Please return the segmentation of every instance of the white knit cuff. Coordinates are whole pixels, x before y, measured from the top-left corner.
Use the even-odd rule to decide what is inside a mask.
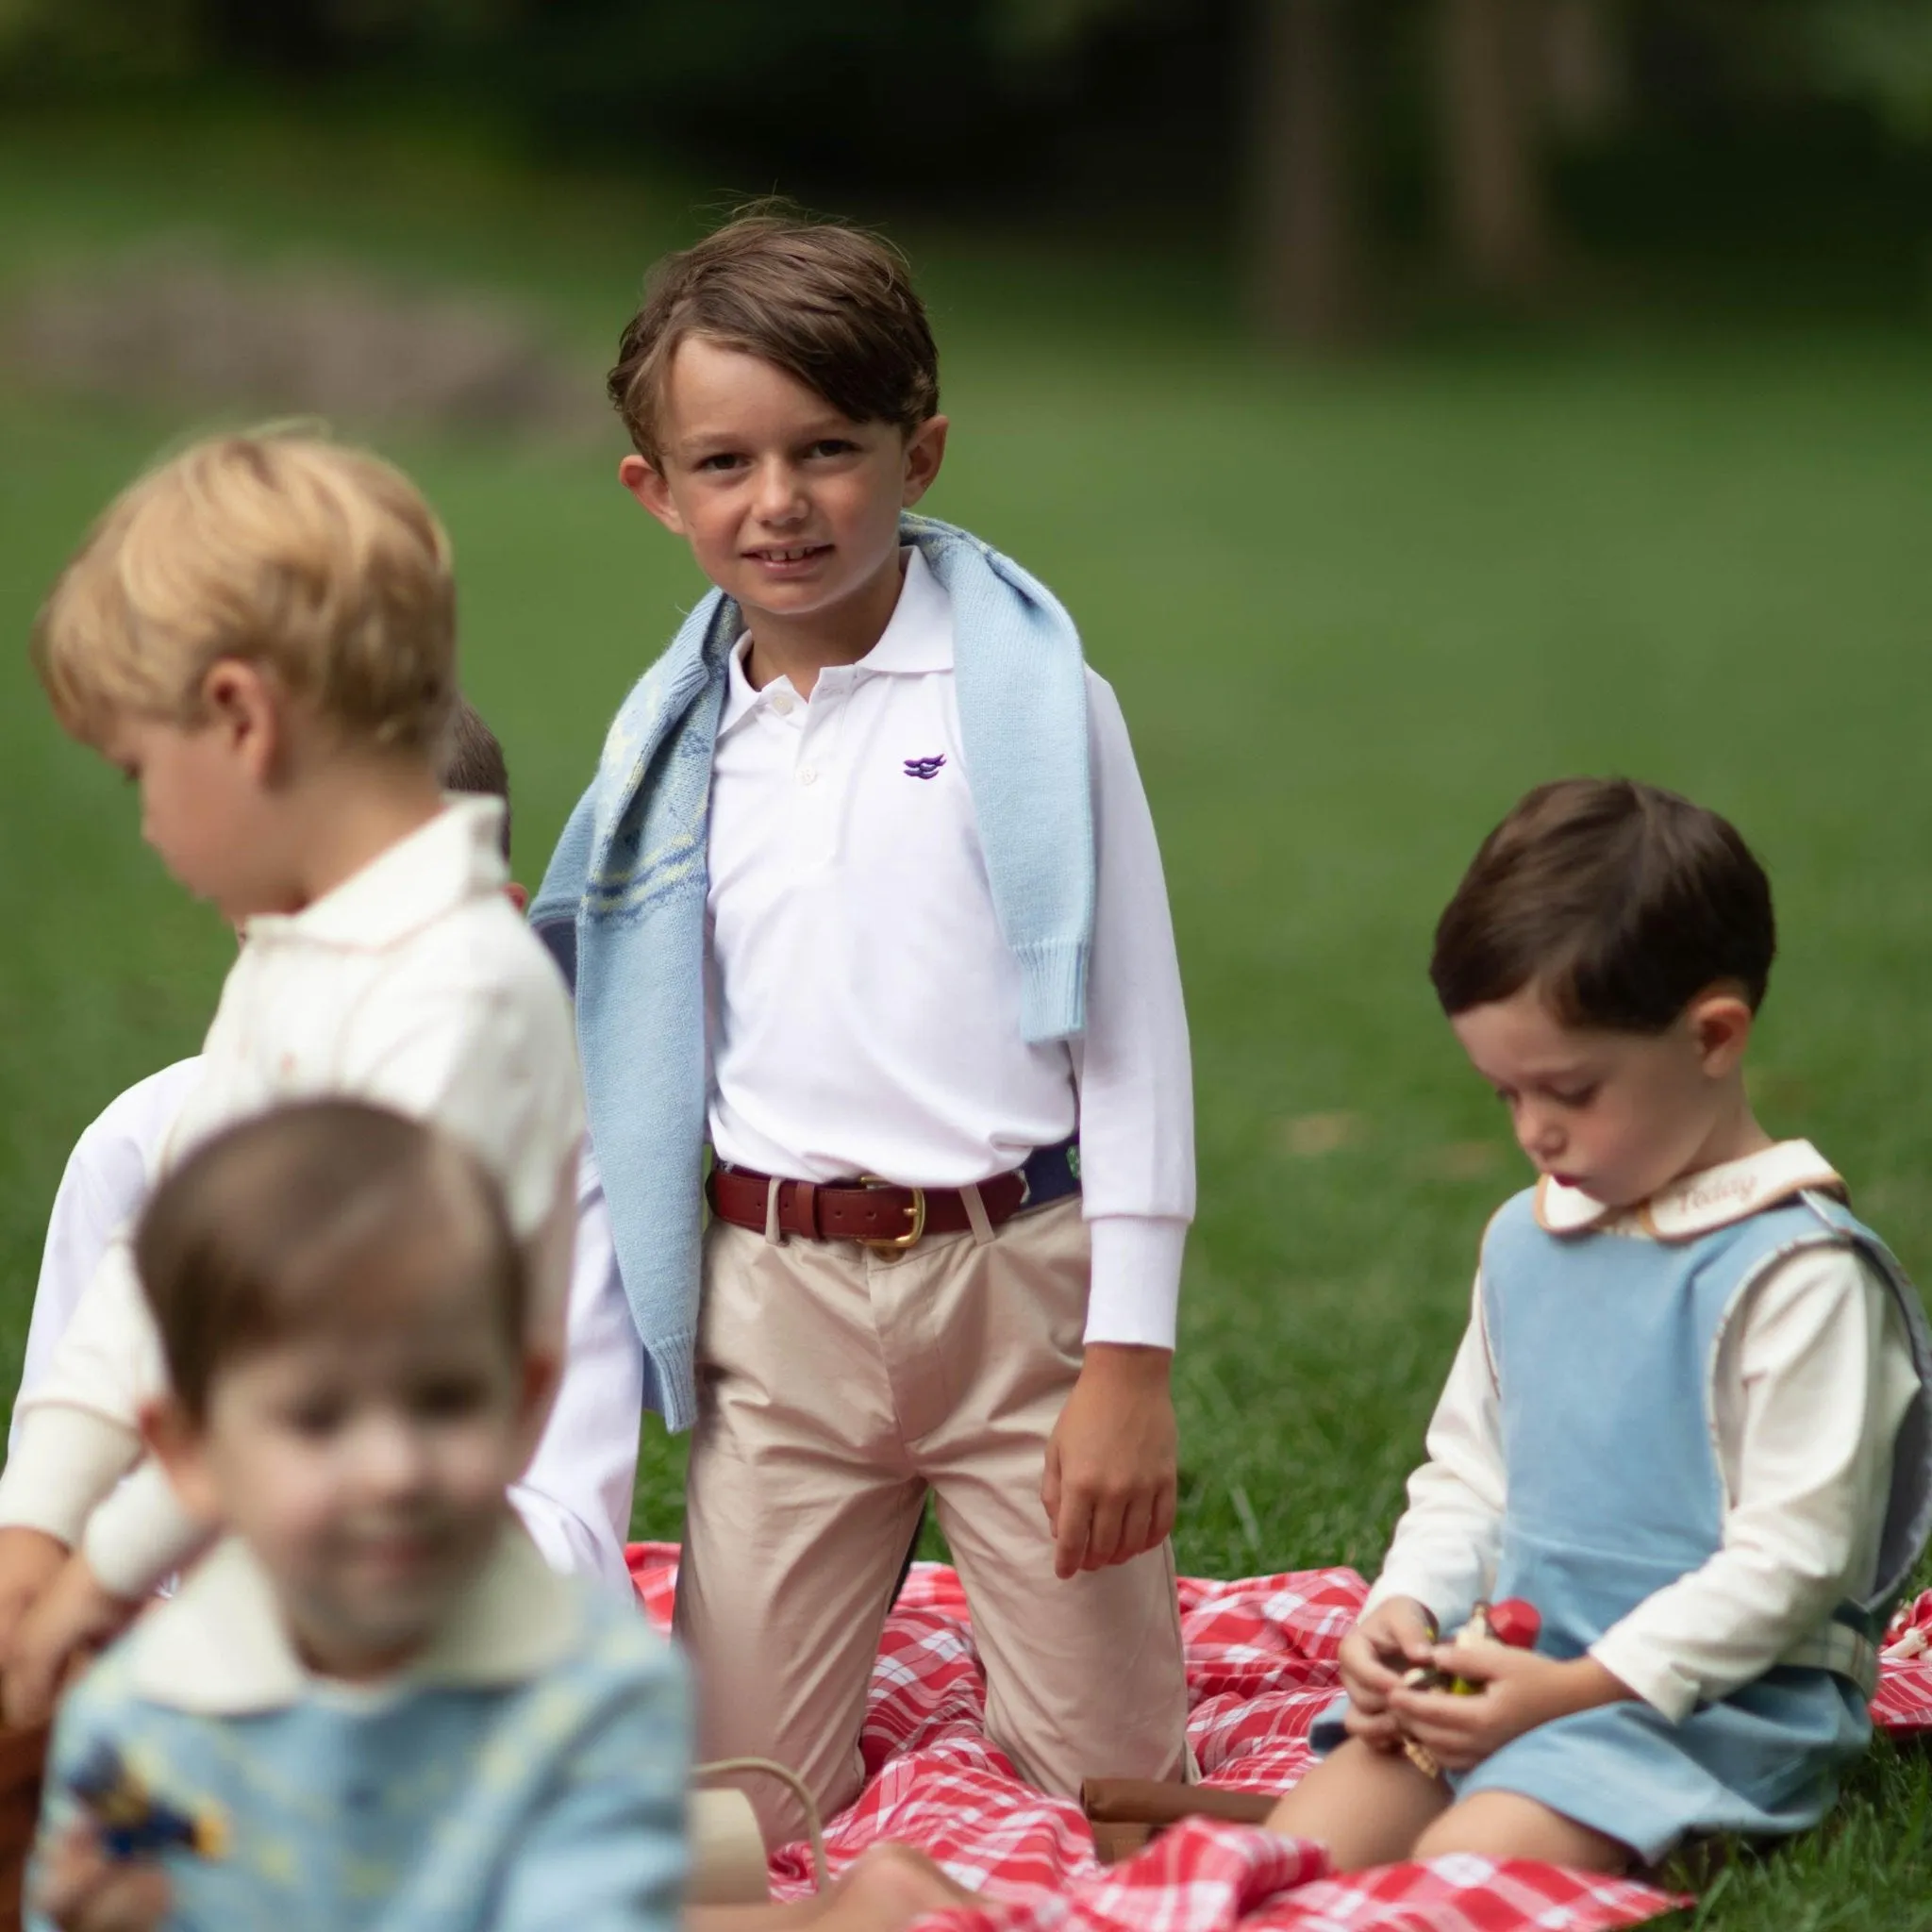
[[[142,1466],[94,1511],[88,1524],[81,1547],[96,1579],[110,1595],[135,1602],[150,1594],[170,1574],[182,1566],[208,1541],[212,1531],[185,1509],[158,1463],[150,1461]]]
[[[0,1526],[36,1529],[70,1546],[78,1542],[90,1513],[141,1453],[137,1432],[91,1409],[49,1402],[23,1413],[17,1441],[0,1477]]]

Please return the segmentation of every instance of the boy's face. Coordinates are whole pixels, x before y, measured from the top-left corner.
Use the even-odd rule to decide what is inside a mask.
[[[938,473],[945,446],[946,420],[935,416],[908,436],[893,424],[855,422],[772,362],[694,335],[678,344],[665,376],[658,462],[629,457],[619,467],[624,486],[668,528],[687,539],[704,574],[741,606],[755,632],[759,615],[807,623],[834,617],[842,606],[865,607],[866,593],[897,569],[899,511],[918,501]]]
[[[285,909],[286,886],[263,812],[277,722],[265,682],[252,666],[218,666],[208,675],[218,701],[205,723],[187,724],[140,712],[121,712],[111,720],[100,744],[103,754],[141,789],[143,836],[175,878],[194,896],[209,901],[233,924],[258,912]]]
[[[1541,1174],[1579,1189],[1605,1206],[1621,1208],[1641,1203],[1673,1181],[1729,1155],[1718,1144],[1740,1101],[1739,1071],[1752,1019],[1746,1002],[1721,992],[1695,1000],[1664,1033],[1648,1035],[1567,1024],[1556,1015],[1533,982],[1509,997],[1454,1015],[1451,1024],[1474,1068],[1507,1105],[1518,1143]]]
[[[324,1330],[244,1355],[216,1374],[205,1420],[198,1427],[178,1417],[157,1434],[157,1447],[189,1504],[242,1537],[268,1573],[304,1659],[323,1674],[348,1678],[378,1674],[402,1663],[434,1634],[458,1592],[479,1571],[503,1525],[507,1488],[527,1463],[549,1384],[548,1368],[511,1347],[475,1281],[446,1258],[425,1255],[377,1263],[395,1279],[358,1284],[355,1314]]]

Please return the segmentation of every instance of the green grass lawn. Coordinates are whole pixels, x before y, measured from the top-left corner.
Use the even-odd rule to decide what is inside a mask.
[[[1932,341],[1854,333],[1712,340],[1651,331],[1492,351],[1460,346],[1318,375],[1261,363],[1217,320],[1186,262],[1052,259],[959,236],[908,234],[941,325],[953,453],[929,506],[1015,552],[1066,597],[1125,707],[1163,840],[1195,1039],[1202,1186],[1175,1371],[1184,1455],[1182,1567],[1220,1574],[1378,1559],[1462,1321],[1479,1229],[1524,1174],[1497,1104],[1461,1064],[1423,974],[1433,919],[1480,835],[1524,787],[1564,772],[1622,772],[1678,787],[1734,816],[1771,867],[1786,938],[1754,1070],[1766,1124],[1818,1140],[1910,1267],[1932,1273],[1925,988],[1932,951],[1932,677],[1926,665],[1925,506],[1932,498]],[[30,612],[89,517],[184,421],[22,392],[0,403],[0,1385],[13,1386],[47,1204],[74,1135],[122,1086],[197,1044],[229,950],[212,914],[183,902],[139,842],[133,797],[52,727],[25,660]],[[191,223],[256,256],[319,251],[520,295],[583,350],[592,382],[653,247],[690,225],[677,196],[532,184],[387,150],[337,159],[291,140],[171,146],[0,142],[0,291],[51,260]],[[382,439],[429,489],[458,543],[468,683],[511,757],[520,875],[534,882],[618,699],[699,588],[689,564],[614,486],[617,435],[594,449]],[[1824,1833],[1721,1878],[1697,1924],[1790,1931],[1932,1926],[1932,1775],[1922,1753],[1879,1751]],[[647,1424],[637,1531],[677,1535],[682,1451]]]

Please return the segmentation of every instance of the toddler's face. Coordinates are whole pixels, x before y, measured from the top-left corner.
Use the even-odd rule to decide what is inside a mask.
[[[1518,1142],[1541,1173],[1581,1190],[1605,1206],[1622,1208],[1642,1202],[1680,1176],[1703,1166],[1735,1103],[1731,1079],[1742,1043],[1730,1035],[1715,1050],[1696,1002],[1663,1034],[1644,1035],[1563,1024],[1532,984],[1508,998],[1467,1010],[1452,1019],[1452,1026],[1474,1066],[1507,1105]]]
[[[141,791],[143,836],[175,878],[193,896],[211,902],[232,924],[257,912],[279,909],[277,885],[264,862],[264,842],[257,837],[260,792],[244,761],[235,756],[232,741],[216,725],[186,725],[136,712],[116,717],[103,742],[102,751]]]
[[[484,1562],[503,1522],[507,1488],[527,1462],[539,1379],[469,1282],[449,1267],[397,1270],[406,1279],[360,1286],[355,1320],[242,1357],[216,1377],[206,1422],[191,1450],[202,1495],[249,1544],[269,1574],[306,1660],[325,1674],[355,1678],[393,1669],[433,1634],[455,1596]]]
[[[692,336],[677,345],[665,379],[659,463],[628,458],[620,475],[645,508],[691,543],[702,571],[753,617],[761,611],[794,620],[824,615],[866,590],[897,560],[899,511],[918,499],[938,469],[946,425],[936,417],[908,438],[891,423],[857,423],[771,361]]]

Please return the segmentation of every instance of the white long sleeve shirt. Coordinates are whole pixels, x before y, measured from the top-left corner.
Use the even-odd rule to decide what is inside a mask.
[[[1109,686],[1090,670],[1087,686],[1097,876],[1085,1034],[1081,1041],[1028,1045],[1020,1034],[1020,974],[998,931],[974,812],[957,708],[951,599],[916,550],[908,550],[899,604],[876,646],[858,664],[822,669],[808,702],[785,677],[754,690],[736,653],[714,754],[709,826],[707,974],[710,1140],[723,1161],[816,1183],[865,1174],[934,1188],[985,1181],[1078,1131],[1085,1213],[1093,1238],[1087,1340],[1173,1346],[1183,1246],[1194,1206],[1191,1074],[1184,1006],[1158,848],[1121,710]]]
[[[166,1132],[155,1167],[163,1174],[212,1133],[282,1102],[327,1094],[352,1096],[437,1123],[466,1142],[502,1184],[513,1228],[539,1258],[536,1320],[541,1334],[561,1345],[568,1322],[569,1236],[582,1110],[570,1004],[551,960],[504,896],[500,801],[463,797],[298,914],[251,919],[208,1037],[200,1066]],[[13,1448],[0,1483],[0,1525],[29,1525],[85,1548],[104,1585],[125,1595],[142,1594],[192,1548],[199,1537],[151,1464],[101,1501],[137,1457],[140,1407],[166,1386],[164,1365],[125,1236],[112,1237],[37,1386],[17,1407]]]
[[[631,1588],[625,1558],[633,1499],[643,1370],[642,1356],[614,1261],[600,1178],[587,1145],[581,1158],[564,1366],[556,1402],[529,1468],[509,1496],[552,1567],[596,1579],[627,1595]],[[17,1404],[44,1388],[62,1336],[111,1241],[136,1220],[158,1176],[162,1149],[201,1067],[198,1057],[175,1062],[125,1090],[82,1132],[68,1160],[51,1210],[29,1327],[12,1433],[16,1441],[23,1422]]]
[[[1890,1291],[1865,1258],[1846,1249],[1804,1249],[1765,1272],[1722,1333],[1713,1368],[1711,1417],[1724,1497],[1722,1547],[1699,1568],[1645,1599],[1590,1648],[1603,1666],[1672,1722],[1758,1676],[1821,1624],[1840,1600],[1864,1597],[1873,1586],[1898,1427],[1919,1386],[1902,1317]],[[1427,1434],[1428,1461],[1409,1478],[1408,1505],[1365,1608],[1400,1595],[1438,1608],[1487,1596],[1496,1571],[1507,1491],[1497,1383],[1484,1325],[1482,1286],[1478,1277],[1471,1319]],[[1545,1224],[1567,1231],[1591,1225],[1630,1240],[1694,1237],[1803,1187],[1835,1183],[1836,1176],[1806,1142],[1789,1142],[1686,1180],[1630,1213],[1615,1215],[1577,1191],[1544,1181],[1539,1208]]]

